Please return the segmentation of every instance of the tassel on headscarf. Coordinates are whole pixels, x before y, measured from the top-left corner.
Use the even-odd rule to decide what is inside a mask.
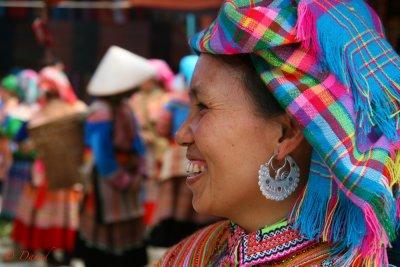
[[[336,75],[342,83],[352,90],[357,116],[357,129],[367,136],[375,126],[389,138],[394,141],[398,140],[397,125],[399,120],[398,111],[400,107],[400,61],[391,47],[382,37],[379,19],[366,4],[358,0],[345,2],[340,5],[334,5],[328,1],[300,0],[298,7],[297,37],[301,42],[302,46],[319,55],[323,64],[328,70]],[[325,12],[317,18],[317,13]],[[371,55],[378,55],[372,59]],[[372,27],[376,31],[370,31]]]

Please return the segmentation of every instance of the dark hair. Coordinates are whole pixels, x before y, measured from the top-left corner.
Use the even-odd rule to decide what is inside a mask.
[[[116,107],[118,107],[121,103],[123,101],[126,99],[131,97],[137,90],[138,89],[133,89],[124,92],[113,95],[108,96],[98,97],[97,98],[109,103],[113,108]]]
[[[44,95],[47,100],[56,99],[60,98],[60,96],[59,92],[55,89],[50,89],[52,90],[47,90],[44,94]]]
[[[62,60],[53,56],[54,55],[49,55],[51,56],[46,57],[39,62],[40,68],[42,68],[50,66],[54,66],[58,64],[64,64]]]
[[[255,68],[252,61],[251,56],[247,54],[241,54],[239,55],[216,55],[216,57],[220,59],[229,66],[234,69],[240,69],[241,74],[241,78],[245,87],[248,89],[250,100],[255,104],[257,113],[262,116],[268,118],[286,113],[280,105],[262,80]]]

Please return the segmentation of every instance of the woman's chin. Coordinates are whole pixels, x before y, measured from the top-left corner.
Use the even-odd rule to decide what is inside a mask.
[[[192,204],[195,211],[200,214],[205,215],[211,215],[211,210],[212,210],[208,202],[210,201],[204,201],[200,198],[198,198],[194,195],[192,200]]]

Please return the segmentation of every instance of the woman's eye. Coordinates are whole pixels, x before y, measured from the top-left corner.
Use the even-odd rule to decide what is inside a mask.
[[[207,109],[208,107],[204,104],[200,102],[199,101],[196,105],[197,107],[200,111],[203,110]]]

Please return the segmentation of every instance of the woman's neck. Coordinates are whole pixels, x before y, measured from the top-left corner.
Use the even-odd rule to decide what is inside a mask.
[[[253,232],[266,226],[272,225],[288,217],[295,203],[297,196],[293,195],[287,199],[279,202],[271,200],[268,200],[264,198],[259,200],[252,203],[243,203],[240,208],[240,210],[237,210],[228,216],[229,219],[244,229],[248,232]]]

